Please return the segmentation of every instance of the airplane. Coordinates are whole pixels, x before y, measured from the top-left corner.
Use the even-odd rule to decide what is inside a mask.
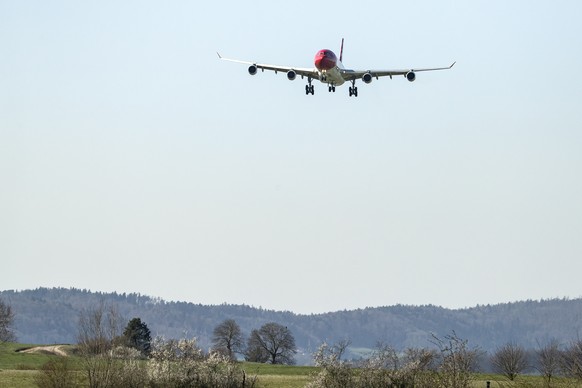
[[[357,80],[361,79],[365,84],[370,84],[374,78],[388,76],[392,79],[393,76],[404,76],[408,81],[412,82],[416,80],[416,73],[421,72],[452,69],[456,62],[446,67],[412,69],[388,70],[354,70],[344,68],[342,63],[343,55],[344,39],[342,39],[340,51],[339,60],[334,52],[328,49],[319,50],[316,54],[314,60],[315,68],[307,68],[283,66],[272,65],[226,58],[217,52],[219,59],[227,61],[245,64],[249,65],[248,69],[249,75],[256,75],[259,69],[264,72],[266,70],[274,71],[275,73],[282,72],[286,72],[288,80],[294,81],[298,75],[302,78],[307,77],[308,84],[305,87],[306,95],[314,95],[314,87],[311,82],[318,79],[321,83],[328,84],[328,92],[336,92],[336,86],[340,86],[346,82],[351,82],[352,86],[349,87],[349,96],[358,97],[358,89],[355,84]]]

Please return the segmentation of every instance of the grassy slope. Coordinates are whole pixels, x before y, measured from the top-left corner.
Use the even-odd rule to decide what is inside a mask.
[[[37,370],[54,356],[43,354],[36,354],[18,353],[17,350],[34,347],[35,345],[8,343],[0,344],[0,370]]]
[[[34,380],[37,370],[54,356],[43,354],[33,354],[21,353],[15,352],[19,349],[32,347],[35,345],[16,344],[12,343],[0,344],[0,387],[36,387]]]

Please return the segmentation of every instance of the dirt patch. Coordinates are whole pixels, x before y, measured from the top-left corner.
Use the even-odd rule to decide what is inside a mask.
[[[44,354],[62,356],[66,357],[68,354],[64,349],[65,345],[52,345],[50,346],[41,346],[18,350],[17,352],[23,353]]]

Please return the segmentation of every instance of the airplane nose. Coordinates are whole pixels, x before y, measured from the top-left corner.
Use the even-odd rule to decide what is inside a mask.
[[[329,70],[333,68],[336,64],[336,61],[333,55],[329,54],[326,52],[321,52],[316,55],[315,60],[315,66],[320,70]]]

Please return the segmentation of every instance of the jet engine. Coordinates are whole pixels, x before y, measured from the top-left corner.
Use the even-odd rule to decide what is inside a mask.
[[[371,83],[373,78],[373,76],[368,72],[362,76],[362,78],[363,82],[367,84]]]
[[[406,79],[411,82],[414,82],[416,78],[416,74],[412,71],[408,71],[410,72],[406,73]]]
[[[287,77],[290,81],[295,80],[296,76],[296,72],[293,70],[289,70],[287,73]]]
[[[251,65],[250,67],[249,65],[248,71],[250,75],[255,75],[257,72],[257,66],[255,65]]]

